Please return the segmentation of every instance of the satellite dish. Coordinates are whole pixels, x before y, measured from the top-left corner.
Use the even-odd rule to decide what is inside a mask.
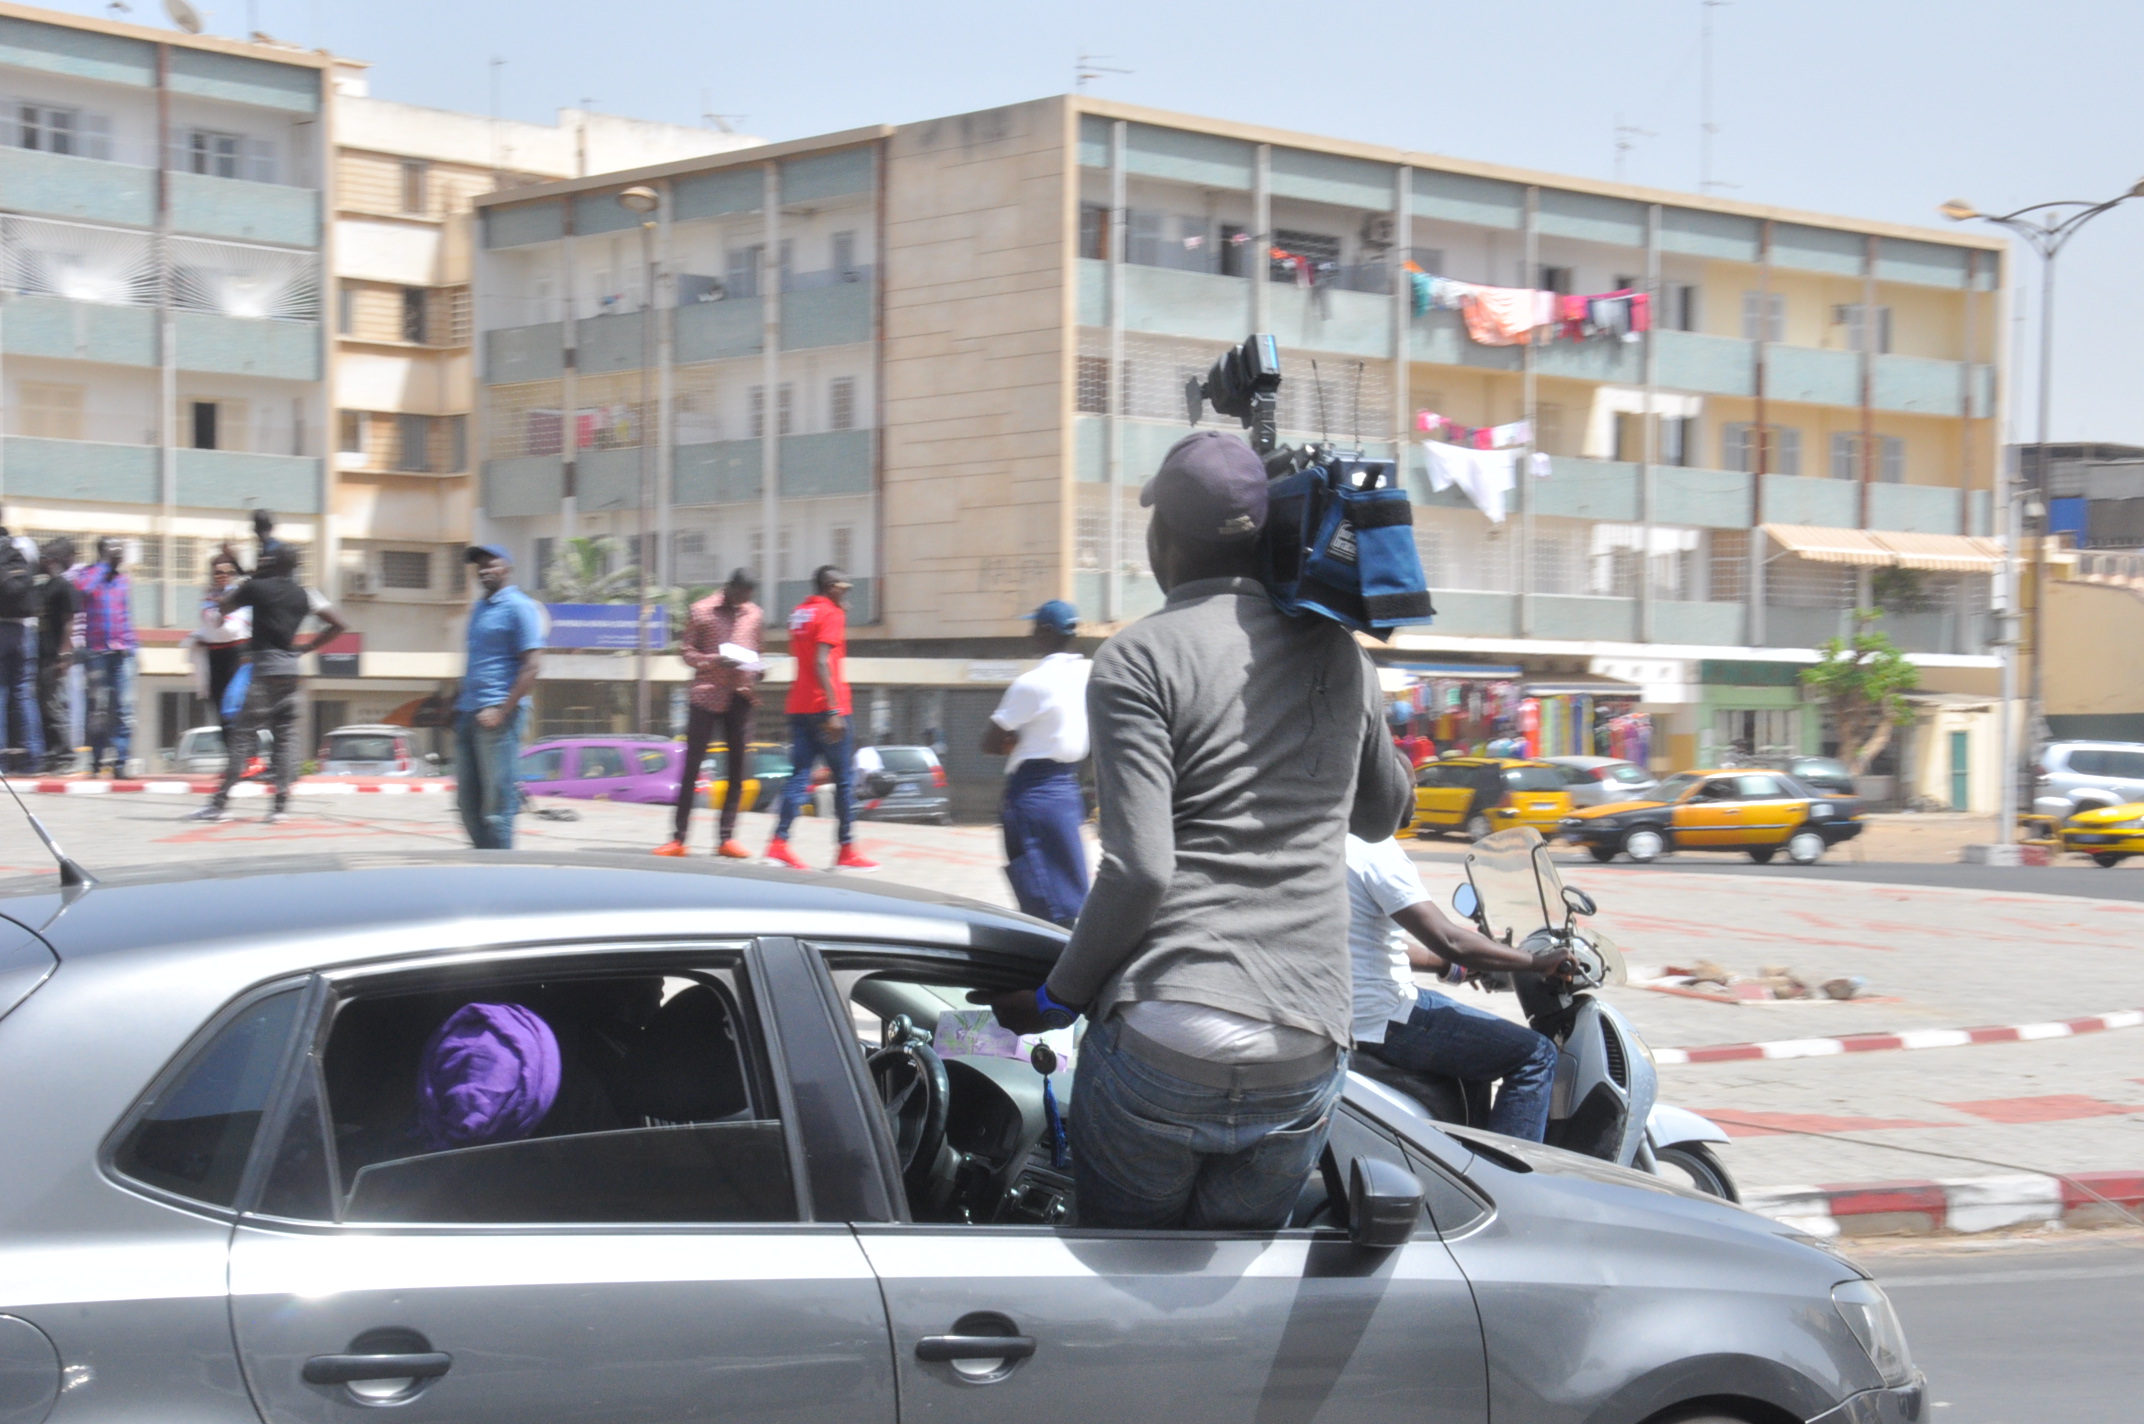
[[[164,8],[171,22],[180,29],[190,34],[200,34],[203,28],[203,21],[199,12],[186,0],[164,0]]]

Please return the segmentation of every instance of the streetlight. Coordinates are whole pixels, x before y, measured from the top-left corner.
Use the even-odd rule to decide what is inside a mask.
[[[1940,215],[1953,222],[1980,220],[1999,225],[2023,239],[2042,259],[2042,304],[2038,378],[2036,455],[2037,515],[2033,516],[2030,575],[2031,607],[2030,646],[2032,650],[2027,695],[2032,741],[2044,740],[2043,653],[2047,491],[2046,471],[2051,431],[2053,301],[2057,258],[2069,239],[2090,220],[2132,198],[2144,197],[2144,178],[2122,193],[2104,201],[2064,200],[2033,205],[1999,215],[1980,212],[1970,202],[1955,198],[1939,206]],[[2029,795],[2023,747],[2005,746],[2015,787],[2005,801]],[[2015,833],[2015,809],[2007,806],[1999,815],[1998,844],[2011,844]],[[2003,652],[2014,680],[2015,637],[2011,637]],[[2015,512],[2006,499],[2006,535],[2014,525]],[[2004,719],[2007,743],[2010,713],[2006,704]]]
[[[637,185],[622,190],[616,197],[621,206],[640,216],[644,272],[639,412],[637,420],[639,443],[637,494],[638,531],[636,545],[635,728],[642,733],[649,731],[651,716],[647,637],[649,538],[648,517],[652,429],[650,386],[654,341],[656,272],[653,245],[657,223],[654,216],[662,201],[655,188]]]

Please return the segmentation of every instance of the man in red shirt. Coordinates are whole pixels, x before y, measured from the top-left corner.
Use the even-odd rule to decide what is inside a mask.
[[[791,733],[792,774],[786,788],[775,834],[766,851],[767,859],[796,870],[808,869],[788,847],[788,835],[808,793],[814,764],[823,758],[831,772],[838,820],[840,846],[834,869],[874,870],[879,868],[853,847],[852,744],[848,723],[853,705],[844,673],[846,645],[846,601],[852,585],[840,569],[826,564],[814,571],[815,594],[799,604],[789,616],[790,649],[797,670],[786,703]]]

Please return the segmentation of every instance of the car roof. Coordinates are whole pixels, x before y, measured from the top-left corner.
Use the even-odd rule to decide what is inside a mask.
[[[1622,758],[1589,756],[1555,756],[1540,759],[1554,765],[1588,768],[1609,765],[1635,764]]]
[[[387,959],[449,947],[674,938],[734,938],[768,934],[983,947],[1053,963],[1065,937],[1061,929],[1011,910],[912,887],[722,863],[657,863],[617,853],[459,851],[298,856],[199,861],[103,872],[93,885],[69,896],[45,878],[16,878],[1,887],[0,914],[41,935],[63,961],[116,956],[200,958],[204,965],[227,953],[287,974],[320,965]]]
[[[332,736],[348,733],[379,734],[405,734],[412,729],[392,724],[348,724],[333,728],[325,735]]]
[[[1546,766],[1554,764],[1545,759],[1467,756],[1469,757],[1439,758],[1423,763],[1424,766],[1443,765],[1480,766],[1506,768],[1528,766]]]
[[[2048,743],[2044,749],[2050,751],[2058,749],[2070,750],[2079,749],[2144,751],[2144,743],[2115,741],[2071,740],[2059,740]]]

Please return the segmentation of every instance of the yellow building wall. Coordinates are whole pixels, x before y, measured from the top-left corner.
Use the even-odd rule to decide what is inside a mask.
[[[2144,714],[2144,629],[2144,596],[2126,589],[2052,578],[2046,585],[2045,636],[2047,659],[2043,680],[2044,709],[2049,716]]]

